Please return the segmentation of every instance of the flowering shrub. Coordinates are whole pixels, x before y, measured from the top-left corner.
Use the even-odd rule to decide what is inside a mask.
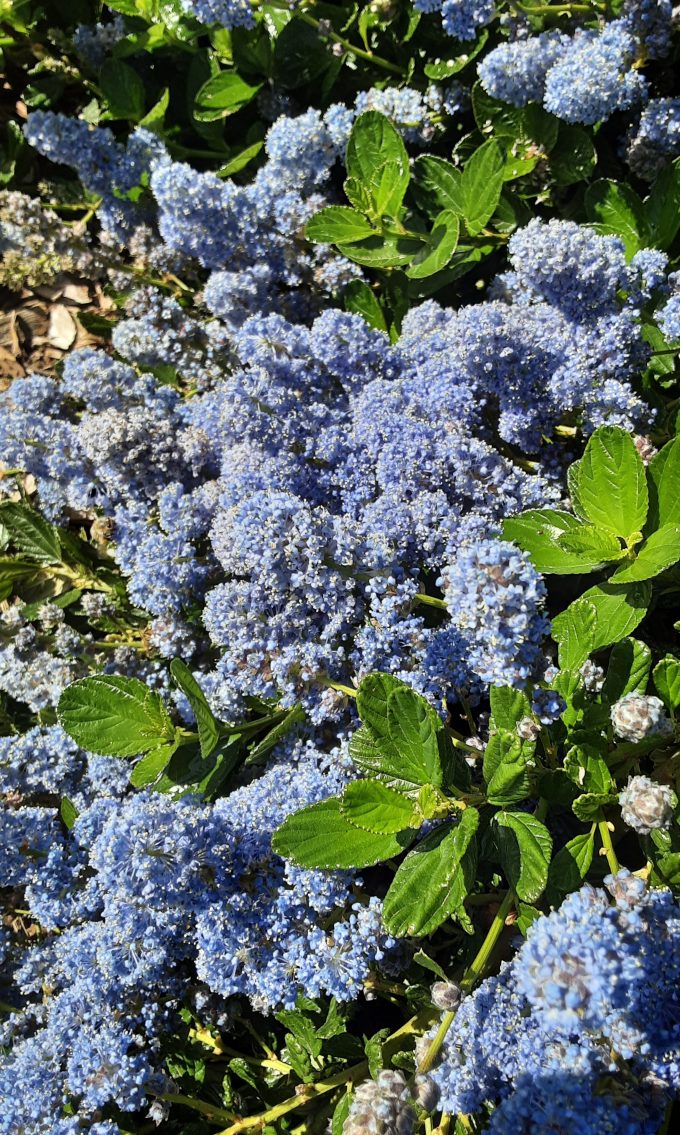
[[[664,1134],[677,1117],[680,842],[678,799],[680,480],[676,363],[680,347],[680,45],[670,0],[555,5],[478,0],[376,0],[360,4],[234,0],[78,0],[71,6],[0,3],[6,87],[14,100],[0,162],[0,278],[11,314],[0,355],[12,363],[0,384],[0,880],[6,907],[0,932],[0,1135],[189,1135],[498,1132]],[[61,360],[32,365],[26,312],[40,299],[56,328],[66,291],[83,303]]]

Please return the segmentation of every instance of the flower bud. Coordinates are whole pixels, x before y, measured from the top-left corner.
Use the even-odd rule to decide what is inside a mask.
[[[653,736],[667,736],[673,732],[673,726],[666,714],[663,702],[655,696],[647,696],[636,693],[628,693],[611,707],[611,719],[615,734],[624,740],[638,742]]]
[[[455,1011],[459,1006],[461,999],[461,991],[458,985],[452,982],[442,981],[434,983],[431,988],[431,1000],[436,1007],[443,1011]]]
[[[639,775],[630,778],[626,787],[619,795],[622,818],[626,824],[640,834],[648,834],[655,829],[666,828],[670,825],[677,800],[675,794],[669,786],[659,784],[646,776]]]

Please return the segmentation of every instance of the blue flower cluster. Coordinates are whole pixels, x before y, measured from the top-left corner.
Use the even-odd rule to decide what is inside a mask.
[[[643,101],[647,92],[646,80],[634,66],[640,46],[626,19],[619,19],[598,30],[577,29],[573,36],[550,31],[528,39],[502,44],[488,54],[479,66],[479,76],[485,90],[492,96],[515,106],[524,106],[533,101],[540,101],[549,112],[569,123],[594,124],[609,117],[616,111],[628,109]]]
[[[680,157],[680,98],[660,98],[651,100],[643,111],[635,128],[630,131],[625,143],[624,154],[633,173],[646,180],[652,180],[668,160]]]
[[[332,687],[379,668],[397,673],[442,704],[456,687],[474,690],[480,681],[524,680],[538,665],[544,623],[535,587],[519,625],[504,606],[491,619],[464,604],[466,624],[428,625],[416,601],[424,570],[447,579],[447,588],[477,596],[481,578],[490,580],[483,600],[491,602],[493,564],[479,577],[479,554],[499,555],[500,545],[483,544],[503,515],[555,499],[560,468],[542,445],[565,413],[579,413],[587,430],[605,421],[631,426],[646,414],[628,382],[649,355],[638,325],[638,307],[651,282],[664,281],[664,256],[643,252],[628,265],[621,242],[567,222],[533,220],[509,240],[510,270],[493,283],[489,300],[453,312],[429,301],[409,312],[396,345],[357,316],[331,308],[305,322],[272,310],[258,313],[266,271],[247,270],[252,290],[235,298],[244,273],[218,268],[210,275],[203,298],[213,317],[184,310],[176,301],[141,291],[114,332],[114,346],[137,367],[168,368],[178,379],[173,385],[95,351],[75,352],[65,363],[62,382],[35,377],[15,383],[1,398],[0,441],[8,461],[36,477],[43,509],[55,518],[66,508],[100,511],[113,522],[110,550],[128,580],[130,599],[153,616],[152,640],[164,655],[190,652],[201,630],[186,625],[186,612],[204,604],[203,621],[219,654],[212,680],[241,696],[283,696],[284,706],[301,701],[319,719],[344,705]],[[168,160],[156,169],[163,178],[206,178]],[[214,238],[232,206],[221,203],[204,231]],[[537,456],[531,473],[506,446]],[[531,568],[518,565],[517,587],[526,587]],[[191,227],[196,219],[183,197],[181,206]],[[178,223],[173,240],[186,240]]]
[[[441,1094],[440,1107],[449,1112],[477,1113],[495,1104],[488,1129],[496,1135],[514,1129],[542,1132],[570,1129],[596,1132],[622,1130],[637,1135],[657,1131],[666,1101],[680,1086],[678,1000],[680,908],[668,891],[648,891],[643,881],[624,871],[605,880],[616,902],[612,905],[604,891],[587,886],[568,897],[557,911],[534,922],[516,956],[461,1004],[442,1050],[442,1060],[431,1074]]]
[[[294,1006],[298,993],[331,995],[340,1000],[356,999],[374,966],[396,964],[398,946],[382,929],[379,901],[359,899],[360,879],[349,873],[328,874],[289,867],[271,853],[270,834],[290,812],[340,791],[352,774],[344,748],[323,752],[303,736],[278,749],[266,774],[211,806],[192,796],[177,800],[146,792],[118,799],[101,792],[82,808],[71,833],[64,836],[51,808],[22,806],[3,810],[1,836],[7,852],[0,873],[0,886],[24,885],[30,909],[48,935],[40,948],[26,952],[15,977],[25,1006],[9,1018],[4,1038],[12,1041],[12,1053],[0,1070],[0,1096],[4,1101],[1,1132],[52,1133],[68,1098],[82,1120],[95,1120],[97,1110],[113,1102],[124,1111],[137,1111],[166,1081],[158,1038],[176,1027],[183,996],[195,997],[197,1006],[213,993],[246,995],[260,1011]],[[72,747],[55,731],[14,742],[13,768],[22,766],[30,743],[73,760]],[[58,771],[43,759],[48,781]],[[41,990],[51,989],[49,1003],[41,1005]]]
[[[496,5],[494,0],[414,0],[414,7],[419,11],[426,13],[441,10],[443,30],[449,35],[463,41],[475,39],[480,28],[490,23],[494,16]]]
[[[213,25],[219,25],[228,29],[236,27],[251,27],[255,24],[251,0],[180,0],[181,7],[187,14],[196,18],[200,23],[208,26]]]
[[[522,686],[540,670],[542,641],[549,630],[549,623],[542,611],[546,590],[543,580],[524,553],[519,552],[515,546],[499,540],[486,540],[462,549],[442,574],[441,583],[452,620],[469,644],[468,662],[471,668],[486,684]]]

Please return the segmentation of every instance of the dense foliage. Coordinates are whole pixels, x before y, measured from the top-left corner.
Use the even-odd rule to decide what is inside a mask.
[[[680,1087],[680,643],[680,391],[680,33],[670,0],[596,0],[565,5],[514,0],[380,0],[343,4],[252,0],[0,0],[0,36],[7,100],[0,160],[0,280],[12,365],[0,382],[0,878],[6,910],[0,930],[0,1135],[284,1135],[660,1133],[673,1130]],[[48,303],[50,334],[70,319],[61,357],[13,366],[27,304]]]

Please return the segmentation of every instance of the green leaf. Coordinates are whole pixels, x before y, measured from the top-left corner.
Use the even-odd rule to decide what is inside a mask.
[[[614,645],[609,660],[607,672],[601,693],[603,701],[610,705],[617,701],[627,693],[636,692],[644,693],[647,684],[651,663],[651,652],[645,643],[633,638],[626,638]]]
[[[594,650],[595,632],[597,621],[597,612],[594,605],[583,597],[573,603],[563,612],[552,621],[552,636],[559,644],[559,668],[570,670],[579,668]]]
[[[577,818],[583,822],[592,822],[598,819],[602,808],[617,802],[617,796],[606,793],[590,792],[578,796],[574,801],[572,805],[573,812]]]
[[[145,98],[144,82],[132,67],[118,59],[107,59],[99,72],[99,85],[109,109],[115,118],[129,119],[136,123],[144,116]]]
[[[565,549],[560,542],[564,534],[580,531],[581,522],[570,513],[554,509],[526,510],[503,521],[503,538],[512,541],[528,553],[535,567],[544,574],[586,574],[602,564],[600,560],[584,553],[576,554]]]
[[[475,879],[477,859],[475,835],[479,822],[479,815],[475,808],[466,808],[457,824],[437,829],[406,856],[396,873],[384,901],[383,918],[388,931],[398,937],[409,936],[423,936],[431,933],[454,913],[466,930],[471,931],[470,922],[462,904]]]
[[[433,973],[442,980],[449,981],[448,976],[439,964],[431,958],[420,948],[413,956],[413,962],[423,968]]]
[[[560,123],[557,143],[550,155],[550,169],[557,185],[567,186],[590,177],[597,162],[597,152],[589,132],[581,127]]]
[[[648,610],[651,598],[651,585],[645,581],[625,586],[615,586],[612,581],[591,588],[583,594],[580,599],[594,605],[597,617],[592,652],[596,652],[626,637],[639,625]],[[553,621],[553,629],[555,623],[563,616]]]
[[[452,210],[444,210],[435,219],[432,230],[428,236],[427,240],[406,269],[406,275],[413,279],[421,279],[432,275],[444,268],[449,262],[457,246],[460,229],[460,223],[457,215]]]
[[[633,562],[618,569],[610,579],[613,584],[641,581],[653,578],[680,560],[680,524],[666,524],[652,533],[640,547],[638,553]]]
[[[349,244],[340,244],[336,247],[342,255],[355,262],[364,266],[379,269],[386,269],[408,265],[422,247],[422,242],[413,238],[373,236],[364,240]]]
[[[71,800],[67,797],[62,797],[60,804],[60,815],[63,823],[68,830],[72,830],[79,814],[78,810]]]
[[[136,763],[130,774],[129,781],[132,786],[138,788],[148,787],[156,782],[167,766],[171,758],[178,748],[177,742],[170,742],[151,750]]]
[[[427,212],[434,215],[444,210],[450,210],[462,216],[464,209],[462,186],[462,172],[451,163],[442,158],[429,155],[425,155],[417,158],[414,164],[415,183],[413,188],[415,197],[419,205]]]
[[[546,896],[551,906],[555,907],[561,904],[564,897],[580,887],[591,866],[594,850],[594,837],[592,833],[577,835],[560,849],[550,863]]]
[[[506,807],[524,800],[530,795],[532,785],[527,765],[526,752],[522,749],[515,759],[505,761],[496,768],[487,785],[486,795],[488,802],[496,806]]]
[[[326,69],[333,59],[326,45],[314,27],[308,25],[298,18],[292,18],[281,31],[274,42],[274,77],[277,83],[285,88],[293,90],[316,80]]]
[[[342,816],[355,827],[378,834],[395,834],[415,825],[416,811],[413,800],[397,792],[376,780],[357,780],[347,786],[340,801],[340,809]]]
[[[13,545],[22,553],[42,563],[61,563],[62,552],[59,535],[55,527],[47,522],[43,517],[26,506],[16,503],[7,503],[0,508],[0,519],[9,533]]]
[[[211,77],[201,86],[196,95],[193,113],[197,121],[210,122],[230,116],[249,104],[262,87],[261,83],[252,85],[243,79],[234,71],[228,70]]]
[[[34,562],[21,561],[9,556],[0,556],[0,602],[10,597],[17,582],[34,577],[39,569]]]
[[[344,291],[344,301],[346,310],[361,315],[369,326],[386,333],[388,329],[384,313],[376,296],[369,284],[362,280],[357,279],[349,282]]]
[[[462,204],[463,215],[468,232],[472,235],[479,233],[493,214],[498,204],[503,186],[503,176],[505,161],[503,153],[495,140],[491,139],[474,152],[465,165],[461,182]]]
[[[513,687],[507,686],[502,687],[492,686],[489,691],[491,713],[493,721],[493,728],[512,731],[521,719],[529,715],[531,711],[529,699],[524,692]]]
[[[369,674],[363,678],[357,690],[356,703],[359,716],[362,722],[376,738],[389,739],[390,735],[387,710],[388,698],[393,691],[403,688],[403,682],[389,674],[376,672]]]
[[[169,106],[169,88],[165,88],[155,104],[140,121],[139,125],[155,132],[162,132],[165,120],[165,115]]]
[[[586,556],[597,567],[602,566],[609,562],[622,558],[626,554],[616,536],[593,525],[583,524],[580,528],[567,531],[557,539],[559,544],[565,551],[581,556]]]
[[[217,171],[217,175],[222,178],[227,178],[244,169],[262,150],[264,146],[264,142],[259,140],[237,152]]]
[[[410,178],[408,155],[401,136],[386,116],[370,110],[359,115],[354,124],[347,144],[346,165],[348,176],[363,185],[369,193],[377,216],[395,216],[400,209]]]
[[[442,771],[437,734],[443,727],[440,719],[435,711],[422,696],[405,684],[400,688],[392,690],[387,699],[387,714],[389,738],[399,758],[406,778],[421,784],[430,784],[438,788],[442,782]]]
[[[619,536],[627,538],[642,530],[647,515],[648,495],[644,465],[629,434],[617,427],[605,426],[599,428],[590,438],[578,467],[578,490],[579,500],[590,522]]]
[[[613,780],[609,769],[602,755],[595,746],[585,744],[570,748],[564,760],[564,768],[570,779],[584,791],[588,793],[598,793],[607,794],[613,789]]]
[[[501,864],[510,886],[523,901],[533,903],[539,898],[547,882],[552,845],[552,838],[547,828],[534,816],[526,813],[502,811],[494,816]]]
[[[587,190],[585,196],[586,213],[599,233],[621,236],[629,257],[639,250],[647,238],[646,226],[642,202],[633,189],[623,182],[600,180],[593,183]]]
[[[650,233],[650,242],[655,248],[666,250],[670,248],[680,228],[680,165],[675,162],[665,166],[654,182],[650,193],[644,204],[644,213],[645,221]]]
[[[680,705],[680,661],[670,655],[666,655],[656,666],[653,672],[654,684],[659,695],[670,710],[675,711]]]
[[[367,867],[398,855],[413,842],[416,832],[393,834],[377,834],[361,830],[353,826],[340,811],[340,798],[330,798],[289,816],[273,835],[272,846],[275,853],[303,867],[334,870],[355,867]]]
[[[648,467],[650,482],[650,496],[654,513],[654,528],[680,524],[680,438],[676,438],[668,444],[653,458]]]
[[[518,902],[517,909],[517,917],[516,924],[523,936],[526,936],[528,930],[533,923],[542,916],[542,912],[537,908],[525,903]]]
[[[498,769],[505,764],[514,765],[522,755],[524,742],[515,732],[500,729],[491,733],[484,752],[483,763],[483,774],[485,782],[489,784]]]
[[[116,675],[97,675],[76,681],[64,689],[59,702],[58,717],[62,728],[86,751],[107,756],[128,757],[148,752],[174,739],[174,728],[161,698],[141,681],[133,678]]]
[[[306,235],[309,240],[316,243],[337,243],[358,241],[376,235],[375,230],[366,217],[356,210],[346,206],[330,206],[321,210],[310,218],[306,226]]]
[[[202,757],[208,757],[217,744],[220,736],[219,725],[200,686],[187,665],[180,658],[175,658],[170,665],[170,671],[176,683],[186,696],[196,719]]]

